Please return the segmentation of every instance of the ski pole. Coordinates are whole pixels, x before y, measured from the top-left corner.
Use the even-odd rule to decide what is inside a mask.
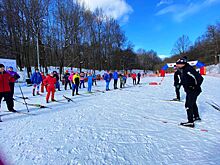
[[[27,110],[28,113],[29,111],[28,107],[26,101],[26,100],[24,96],[23,92],[20,85],[19,84],[20,91],[22,95],[22,97],[26,106]]]

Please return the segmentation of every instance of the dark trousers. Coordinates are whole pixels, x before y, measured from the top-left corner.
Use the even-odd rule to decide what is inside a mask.
[[[175,85],[176,98],[180,100],[180,85],[176,86]]]
[[[80,80],[80,85],[79,87],[80,89],[82,84],[84,89],[85,87],[84,80]]]
[[[117,81],[119,80],[115,79],[114,80],[114,89],[117,89]]]
[[[199,117],[199,114],[197,104],[196,105],[197,98],[201,92],[201,88],[199,89],[195,89],[191,91],[187,91],[186,94],[186,98],[185,107],[187,112],[188,122],[193,122],[193,118]]]
[[[65,81],[65,85],[64,89],[67,90],[67,85],[69,84],[70,89],[72,89],[70,81]]]
[[[10,82],[9,84],[11,92],[10,91],[11,94],[12,99],[14,94],[14,89],[15,83]]]
[[[11,111],[14,109],[14,102],[12,97],[11,96],[11,92],[0,92],[0,106],[1,104],[1,103],[3,96],[5,100],[7,105],[8,110]]]
[[[97,87],[96,79],[93,79],[92,84],[93,86],[95,84]]]
[[[78,90],[79,84],[72,84],[72,95],[73,97],[76,90],[76,94],[78,94]]]
[[[138,77],[137,85],[138,84],[140,84],[140,77]]]
[[[133,85],[136,85],[136,79],[133,79]]]

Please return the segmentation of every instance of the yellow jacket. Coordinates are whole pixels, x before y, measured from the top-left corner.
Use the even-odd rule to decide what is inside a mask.
[[[80,78],[79,74],[76,74],[74,75],[72,80],[74,84],[79,84]]]

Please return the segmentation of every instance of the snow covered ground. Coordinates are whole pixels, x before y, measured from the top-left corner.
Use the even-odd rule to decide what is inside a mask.
[[[205,102],[212,100],[219,103],[220,97],[220,90],[219,86],[220,78],[214,77],[206,76],[202,86],[203,90],[198,99],[198,105],[202,121],[196,123],[195,129],[178,126],[179,122],[186,121],[186,113],[184,107],[184,102],[170,102],[165,100],[171,99],[175,97],[173,82],[173,75],[167,75],[161,85],[155,86],[147,85],[153,81],[160,82],[162,78],[154,77],[147,77],[142,80],[142,85],[133,87],[129,78],[127,88],[120,90],[113,90],[104,93],[98,92],[91,94],[86,94],[86,89],[80,90],[80,96],[71,97],[71,90],[66,91],[56,92],[55,98],[63,101],[53,103],[45,104],[45,93],[41,96],[31,96],[32,87],[23,87],[24,95],[31,99],[26,102],[33,103],[40,103],[50,107],[53,109],[39,109],[35,107],[30,107],[30,113],[35,115],[17,114],[5,112],[7,109],[4,102],[2,102],[2,108],[4,112],[1,112],[3,122],[0,125],[0,148],[1,152],[10,164],[17,165],[55,165],[92,164],[96,165],[103,164],[152,164],[197,165],[216,164],[220,164],[220,128],[220,113]],[[26,112],[24,104],[15,102],[15,109],[19,111]],[[104,82],[100,81],[95,89],[104,90]],[[74,102],[67,102],[62,97],[63,94],[69,97],[73,98]],[[185,94],[182,89],[181,94],[182,101],[185,101]],[[19,88],[16,88],[15,95],[20,96]],[[110,84],[111,90],[114,85]]]

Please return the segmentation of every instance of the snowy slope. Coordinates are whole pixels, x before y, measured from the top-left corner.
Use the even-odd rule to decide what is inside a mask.
[[[29,107],[32,114],[38,114],[34,116],[22,114],[13,114],[6,112],[1,112],[3,121],[0,125],[0,150],[11,164],[21,165],[44,164],[53,165],[92,164],[96,165],[103,164],[171,164],[194,165],[219,164],[220,160],[219,152],[220,150],[220,112],[204,102],[211,100],[219,103],[220,97],[219,78],[206,76],[202,87],[204,92],[199,96],[198,104],[202,121],[196,123],[195,129],[178,126],[178,122],[186,121],[186,115],[183,102],[169,102],[164,100],[175,98],[173,83],[173,75],[167,75],[161,85],[155,86],[148,85],[148,83],[153,81],[160,82],[161,78],[155,77],[148,77],[143,79],[141,86],[132,87],[130,78],[128,81],[128,86],[122,90],[113,90],[104,93],[98,92],[91,94],[85,94],[87,89],[79,90],[82,95],[73,97],[74,102],[68,103],[62,98],[62,94],[71,97],[71,90],[65,91],[57,92],[55,96],[57,100],[62,100],[63,103],[50,103],[46,105],[53,109],[38,109],[34,107]],[[41,96],[31,97],[31,87],[23,87],[24,95],[29,97],[28,102],[45,104],[45,93]],[[25,106],[19,103],[15,103],[15,108],[19,111],[26,112]],[[100,81],[95,89],[104,90],[104,82]],[[20,95],[19,88],[16,88],[16,96]],[[186,95],[181,91],[182,101]],[[5,103],[2,103],[2,109],[6,110]],[[111,89],[114,86],[110,84]],[[200,130],[208,130],[208,132]]]

